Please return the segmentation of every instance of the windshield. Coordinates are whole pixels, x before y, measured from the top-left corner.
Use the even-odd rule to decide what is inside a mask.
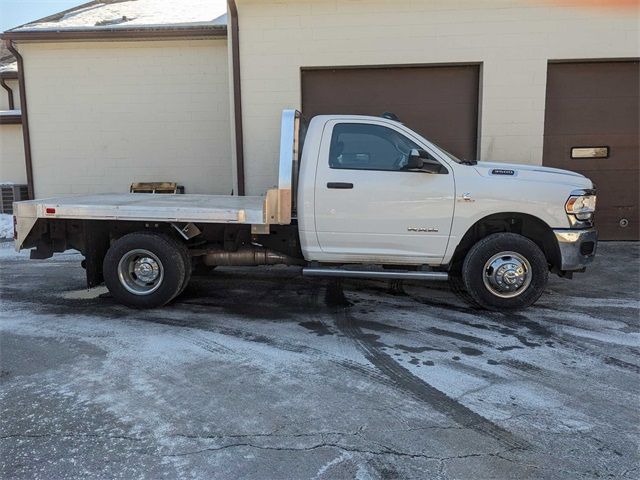
[[[438,148],[441,153],[445,154],[448,158],[457,163],[462,164],[466,162],[465,160],[461,159],[460,159],[446,150],[444,149],[440,146],[432,142],[431,143],[437,148]]]
[[[461,159],[446,150],[439,145],[430,140],[429,140],[414,131],[412,132],[419,137],[418,138],[424,141],[428,145],[430,145],[438,150],[439,154],[440,153],[452,161],[459,164],[463,164],[474,165],[477,163],[475,160],[471,160]]]

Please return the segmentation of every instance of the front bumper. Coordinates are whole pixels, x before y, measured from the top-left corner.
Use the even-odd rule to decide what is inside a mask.
[[[569,272],[582,270],[593,261],[597,248],[597,231],[594,229],[583,230],[557,229],[554,232],[559,249],[561,261],[560,270]]]

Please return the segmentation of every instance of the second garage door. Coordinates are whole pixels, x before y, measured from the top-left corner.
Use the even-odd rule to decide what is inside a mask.
[[[544,146],[544,165],[571,170],[582,173],[594,182],[598,191],[598,204],[596,216],[596,225],[602,240],[640,240],[639,197],[640,175],[639,109],[640,101],[640,61],[614,61],[610,62],[577,62],[549,64],[548,75]]]
[[[354,114],[379,116],[385,112],[395,113],[403,123],[428,139],[461,158],[477,159],[479,84],[479,65],[455,65],[453,66],[317,69],[302,69],[302,96],[303,112],[307,118],[322,114]]]

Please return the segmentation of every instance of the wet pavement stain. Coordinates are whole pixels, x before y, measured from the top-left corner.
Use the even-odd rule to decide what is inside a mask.
[[[369,330],[380,332],[407,332],[404,328],[375,321],[369,320],[358,319],[357,322],[360,327]]]
[[[434,327],[430,327],[429,331],[434,334],[451,338],[479,345],[491,346],[491,343],[483,339],[473,336],[456,332],[449,331]]]
[[[519,346],[502,346],[504,347],[499,347],[495,349],[501,351],[504,352],[518,349],[522,349],[525,347]]]
[[[479,356],[483,355],[483,352],[477,349],[468,347],[460,347],[459,349],[462,354],[469,356]]]
[[[542,369],[530,363],[515,359],[506,359],[500,362],[503,365],[509,366],[523,372],[532,372],[537,373],[542,371]]]
[[[621,368],[640,374],[640,366],[627,362],[621,360],[614,357],[609,356],[604,358],[604,363],[610,365],[614,365]]]
[[[424,346],[420,347],[413,347],[400,344],[395,344],[394,347],[403,351],[406,353],[421,353],[429,351],[441,352],[445,353],[449,350],[437,348]],[[359,324],[362,322],[358,322]]]
[[[334,334],[326,325],[321,322],[315,321],[308,321],[299,323],[299,325],[314,333],[319,336],[325,336]]]
[[[507,447],[518,449],[528,448],[527,442],[471,410],[439,390],[430,385],[400,365],[391,357],[382,351],[381,346],[377,341],[377,336],[368,335],[363,333],[349,314],[347,309],[341,309],[335,313],[336,327],[346,336],[352,339],[362,353],[380,372],[386,376],[399,388],[409,393],[438,411],[446,415],[460,425],[469,428],[493,438]]]

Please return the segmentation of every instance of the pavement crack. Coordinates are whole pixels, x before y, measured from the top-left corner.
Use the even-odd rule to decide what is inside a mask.
[[[504,453],[515,449],[508,449],[503,452],[497,452],[470,454],[456,456],[442,457],[400,451],[389,447],[385,445],[380,445],[381,450],[366,449],[347,446],[337,443],[323,442],[307,447],[280,447],[256,445],[249,442],[243,442],[213,447],[209,447],[191,451],[166,454],[161,454],[160,457],[181,457],[195,455],[210,452],[217,452],[235,448],[239,448],[243,447],[269,451],[298,452],[309,452],[324,448],[334,448],[344,452],[378,456],[383,455],[388,455],[407,458],[443,461],[475,457],[491,456],[495,456],[499,453]]]
[[[170,435],[170,437],[175,437],[191,439],[200,439],[204,440],[211,439],[240,438],[296,438],[321,437],[325,435],[352,436],[357,436],[362,433],[364,426],[355,432],[322,431],[292,434],[281,434],[276,432],[268,433],[242,434],[214,434],[210,435],[192,434],[183,434],[181,433]]]

